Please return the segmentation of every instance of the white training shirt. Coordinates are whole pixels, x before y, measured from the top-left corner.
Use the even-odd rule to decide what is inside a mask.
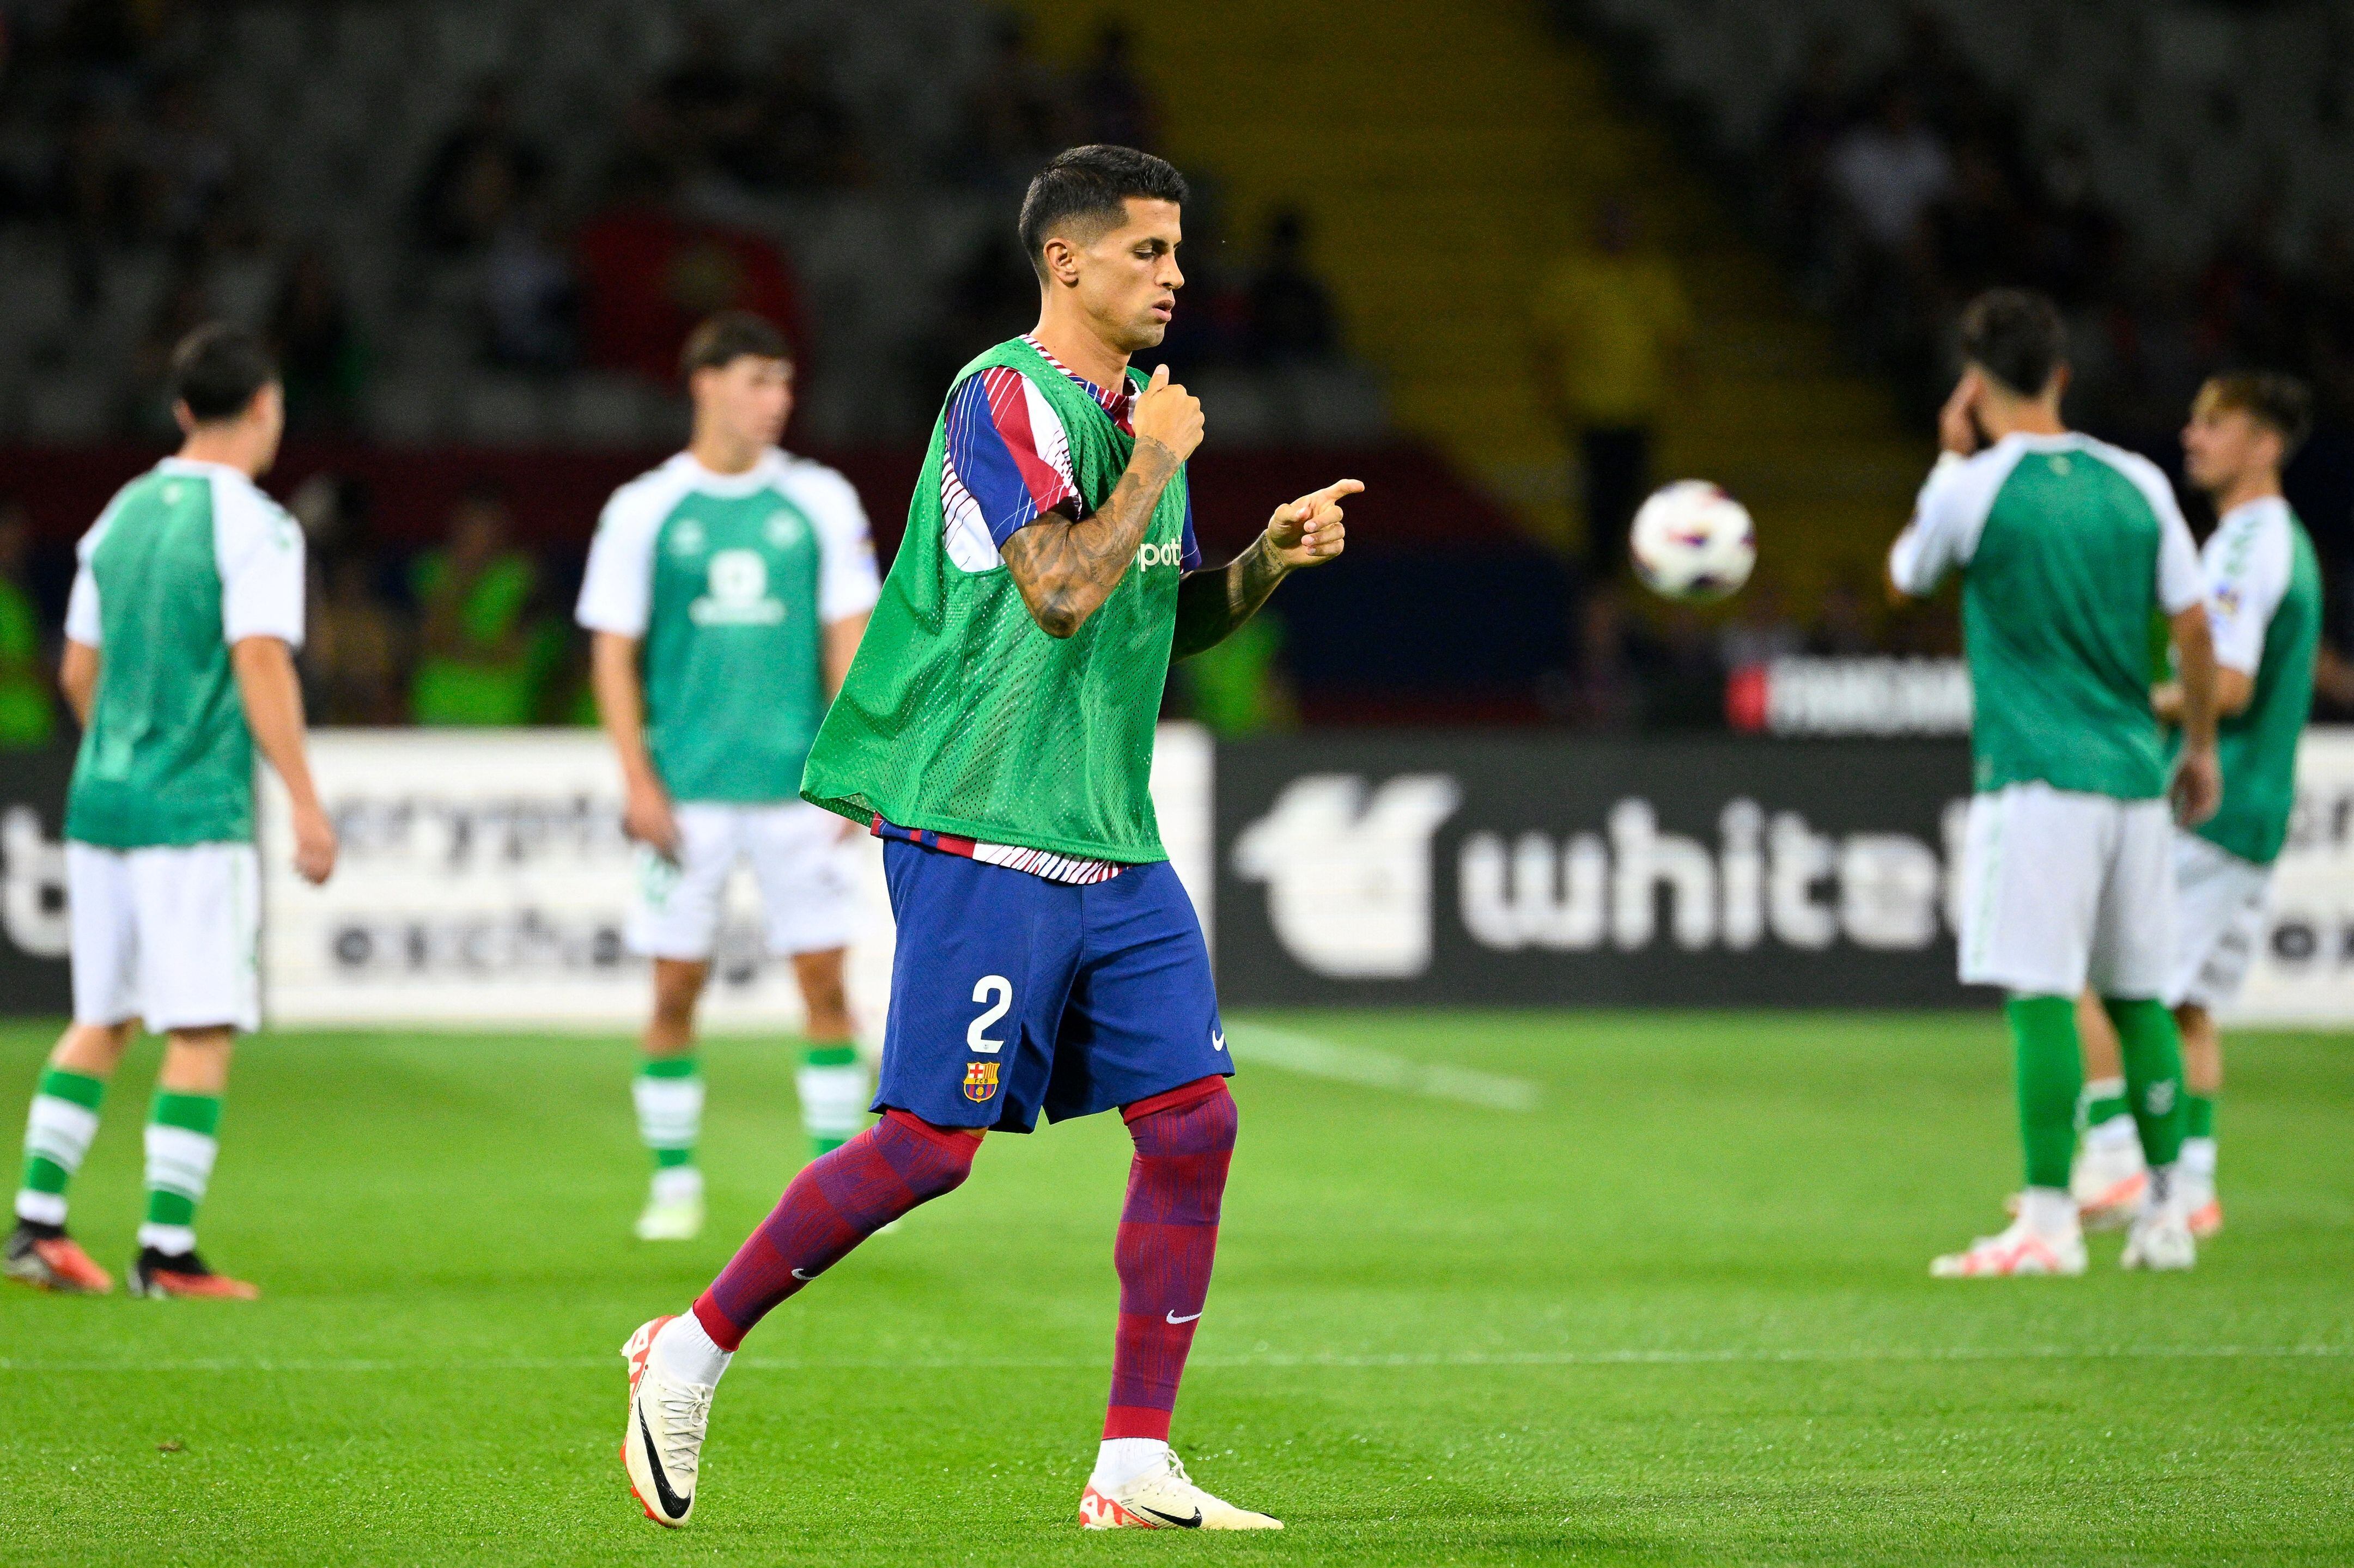
[[[2158,601],[2169,616],[2200,603],[2206,596],[2205,577],[2198,549],[2165,473],[2143,457],[2077,432],[2046,435],[2014,432],[1969,458],[1943,454],[1921,490],[1913,518],[1890,550],[1889,575],[1899,590],[1920,597],[1934,593],[1947,573],[1968,566],[1996,498],[2018,462],[2026,453],[2083,452],[2118,471],[2142,493],[2161,524],[2156,585]]]
[[[306,584],[304,541],[299,524],[239,471],[229,466],[174,457],[162,460],[155,471],[210,483],[216,565],[223,586],[223,640],[229,645],[253,636],[272,636],[299,650],[305,632]],[[120,508],[119,496],[84,535],[77,548],[78,569],[69,595],[64,630],[71,641],[94,648],[102,646],[102,623],[98,588],[89,563]]]
[[[2295,566],[2291,509],[2284,498],[2274,496],[2246,502],[2225,514],[2203,548],[2202,556],[2210,584],[2208,611],[2218,665],[2254,676],[2259,669],[2269,623],[2286,593]]]
[[[642,639],[650,622],[655,546],[663,526],[684,497],[697,492],[736,499],[770,489],[785,496],[807,515],[816,532],[820,550],[819,619],[825,625],[870,611],[880,597],[880,583],[865,513],[854,489],[838,471],[771,448],[744,474],[719,475],[684,451],[616,492],[608,503],[592,542],[576,612],[578,623],[588,630]]]

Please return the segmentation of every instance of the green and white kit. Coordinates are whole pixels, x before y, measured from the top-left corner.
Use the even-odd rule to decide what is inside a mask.
[[[589,556],[577,615],[583,627],[641,640],[649,751],[675,807],[682,844],[676,866],[644,850],[626,939],[637,953],[687,960],[710,958],[719,926],[725,885],[738,861],[749,861],[762,895],[769,948],[781,956],[843,947],[853,934],[855,895],[840,847],[840,822],[798,799],[803,766],[825,709],[822,628],[872,609],[880,590],[866,520],[854,489],[834,470],[771,449],[746,474],[718,475],[684,452],[616,492],[603,513]]]
[[[2009,436],[1972,457],[1943,459],[1924,487],[1913,520],[1891,551],[1890,574],[1901,590],[1925,596],[1951,571],[1962,572],[1964,628],[1974,696],[1972,800],[1962,863],[1960,979],[2026,994],[2073,997],[2089,982],[2105,997],[2154,1000],[2165,993],[2174,965],[2172,830],[2164,791],[2168,775],[2163,739],[2149,704],[2151,615],[2180,613],[2206,597],[2198,551],[2164,474],[2145,459],[2080,434]]]
[[[299,648],[305,627],[304,545],[299,525],[237,469],[170,458],[123,487],[80,543],[66,635],[101,653],[93,712],[76,760],[65,818],[76,1022],[104,1025],[143,1017],[150,1030],[258,1024],[258,868],[253,842],[253,747],[228,651],[242,639],[267,635]]]
[[[2214,818],[2176,837],[2177,947],[2166,1000],[2215,1009],[2236,998],[2263,933],[2273,868],[2285,836],[2294,797],[2297,745],[2309,713],[2324,597],[2312,542],[2285,500],[2275,496],[2251,501],[2226,514],[2204,547],[2209,613],[2218,665],[2250,675],[2254,687],[2249,706],[2220,722],[2219,750],[2223,774],[2223,801]]]

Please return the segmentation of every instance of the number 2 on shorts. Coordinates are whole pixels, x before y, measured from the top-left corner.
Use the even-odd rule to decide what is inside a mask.
[[[1008,1013],[1013,1002],[1013,989],[1007,978],[998,975],[981,977],[973,989],[971,1001],[981,1002],[994,997],[994,1004],[972,1020],[967,1033],[968,1045],[973,1052],[994,1054],[1002,1049],[1004,1040],[989,1038],[983,1032]]]

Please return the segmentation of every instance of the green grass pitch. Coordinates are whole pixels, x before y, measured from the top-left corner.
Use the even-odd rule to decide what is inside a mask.
[[[774,1044],[719,1043],[709,1049],[712,1224],[700,1244],[648,1247],[628,1236],[644,1176],[628,1107],[624,1041],[345,1034],[268,1036],[243,1048],[202,1235],[213,1257],[265,1286],[255,1306],[50,1298],[0,1286],[0,1558],[13,1563],[1129,1563],[1204,1560],[1334,1563],[2348,1563],[2354,1539],[2354,1036],[2240,1037],[2221,1121],[2229,1227],[2190,1277],[2123,1275],[2109,1238],[2081,1281],[1932,1282],[1927,1258],[1994,1227],[2015,1165],[2001,1026],[1986,1016],[1300,1012],[1235,1021],[1243,1118],[1217,1275],[1176,1422],[1179,1448],[1212,1489],[1288,1518],[1281,1536],[1082,1535],[1074,1512],[1100,1420],[1116,1287],[1109,1259],[1128,1146],[1115,1117],[991,1141],[967,1187],[869,1245],[758,1330],[719,1393],[696,1521],[673,1536],[642,1520],[620,1477],[621,1340],[647,1315],[681,1308],[769,1204],[798,1158],[789,1057]],[[132,1058],[73,1198],[76,1232],[111,1268],[130,1251],[151,1044]],[[1363,1084],[1250,1064],[1256,1027],[1266,1044],[1386,1053]],[[1428,1067],[1473,1069],[1535,1085],[1534,1109],[1466,1104]],[[50,1032],[0,1028],[0,1088],[13,1122]]]

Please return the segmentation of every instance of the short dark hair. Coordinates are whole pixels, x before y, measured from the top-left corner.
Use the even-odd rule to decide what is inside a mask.
[[[748,356],[792,362],[792,350],[783,333],[767,319],[748,311],[726,310],[707,317],[690,333],[681,352],[680,373],[683,380],[690,380],[696,370],[724,368],[737,359]]]
[[[1045,275],[1042,247],[1055,228],[1075,218],[1110,228],[1124,220],[1127,198],[1162,200],[1182,206],[1190,193],[1182,173],[1165,160],[1133,148],[1111,144],[1090,144],[1071,148],[1055,156],[1030,183],[1020,209],[1018,233],[1025,254],[1043,281]]]
[[[2223,411],[2240,411],[2278,434],[2283,443],[2282,461],[2285,463],[2310,434],[2312,423],[2312,396],[2305,382],[2292,376],[2273,372],[2235,372],[2213,376],[2201,387],[2197,404]]]
[[[191,418],[200,424],[233,419],[243,414],[262,389],[281,378],[275,359],[258,335],[243,328],[223,323],[207,323],[189,332],[174,348],[169,366],[169,390],[174,402],[186,406]]]
[[[2057,306],[2046,294],[2031,290],[1995,289],[1980,293],[1965,307],[1960,321],[1960,351],[1966,361],[1977,365],[2015,395],[2031,397],[2041,394],[2067,358],[2066,329]]]

